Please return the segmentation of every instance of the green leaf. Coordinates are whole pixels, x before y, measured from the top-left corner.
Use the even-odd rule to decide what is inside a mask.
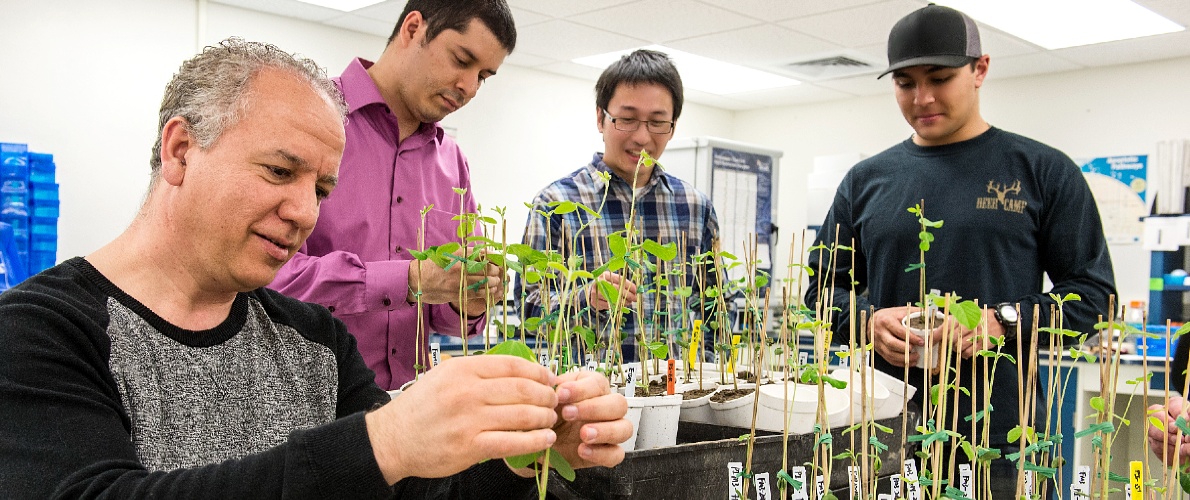
[[[669,348],[665,342],[648,342],[644,344],[651,354],[656,358],[664,359],[668,357]]]
[[[574,482],[576,476],[575,471],[569,462],[558,452],[551,447],[549,450],[549,465],[559,473],[564,478],[568,481]]]
[[[507,457],[504,460],[509,467],[513,469],[520,469],[528,467],[535,463],[542,454],[542,452],[536,452],[527,454]]]
[[[1190,474],[1184,471],[1180,471],[1178,474],[1178,480],[1183,492],[1190,493]]]
[[[837,389],[843,389],[847,387],[847,382],[842,380],[835,379],[829,376],[821,375],[821,380],[827,383],[833,387]]]
[[[453,188],[452,188],[455,193],[459,195],[463,195],[467,192],[466,188],[455,187]]]
[[[676,244],[672,242],[668,244],[664,245],[650,239],[646,239],[642,245],[642,249],[647,253],[655,257],[664,261],[669,261],[675,258],[677,254]]]
[[[1008,432],[1007,437],[1009,443],[1018,443],[1020,439],[1022,432],[1020,425],[1014,427]]]
[[[593,329],[586,326],[581,325],[575,327],[574,330],[580,337],[588,348],[595,346],[598,341],[597,335]]]
[[[1097,396],[1091,398],[1089,403],[1092,408],[1100,412],[1104,412],[1105,406],[1104,398]]]
[[[613,305],[618,302],[618,290],[615,286],[608,282],[603,280],[596,281],[598,289],[600,293],[608,303]]]
[[[743,434],[737,438],[737,441],[744,442],[742,441],[747,441],[751,436],[751,434]]]
[[[614,257],[624,257],[627,253],[627,243],[624,237],[621,233],[617,232],[618,233],[613,233],[608,236],[608,245]]]
[[[949,312],[955,317],[957,321],[968,329],[973,330],[979,325],[983,318],[982,312],[978,306],[973,302],[968,301],[964,301],[952,305]]]
[[[1166,430],[1165,423],[1160,419],[1154,416],[1150,416],[1148,419],[1150,424],[1151,425],[1156,428],[1163,432],[1167,431]]]
[[[548,203],[549,206],[553,207],[552,213],[556,214],[565,214],[573,212],[578,208],[576,203],[572,201],[556,201]]]
[[[490,355],[509,355],[522,358],[532,362],[536,362],[536,357],[531,349],[527,346],[519,341],[513,340],[509,340],[500,343],[488,350],[485,354]]]

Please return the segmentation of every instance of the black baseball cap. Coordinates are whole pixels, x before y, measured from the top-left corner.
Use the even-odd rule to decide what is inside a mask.
[[[979,31],[973,19],[958,10],[932,3],[909,14],[898,21],[890,32],[887,51],[890,66],[879,75],[878,79],[896,70],[913,66],[926,65],[952,67],[964,66],[982,55]]]

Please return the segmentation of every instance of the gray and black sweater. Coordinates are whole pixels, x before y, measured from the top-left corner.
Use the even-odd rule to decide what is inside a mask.
[[[364,412],[387,401],[342,323],[320,306],[303,303],[263,288],[238,295],[225,322],[207,331],[190,331],[175,327],[115,286],[86,261],[77,257],[38,275],[0,295],[0,493],[4,498],[515,498],[532,494],[534,483],[513,475],[500,461],[489,461],[450,478],[435,480],[411,478],[389,488],[378,468],[365,428]]]

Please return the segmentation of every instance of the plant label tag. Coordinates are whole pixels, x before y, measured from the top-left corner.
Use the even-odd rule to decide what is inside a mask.
[[[1024,495],[1028,498],[1032,498],[1034,491],[1034,471],[1026,470],[1024,480]]]
[[[918,482],[916,463],[913,459],[905,460],[904,469],[904,480],[902,484],[904,485],[907,500],[921,500],[920,484]]]
[[[969,499],[974,499],[973,471],[970,464],[959,464],[959,484],[961,492]]]
[[[588,360],[586,367],[587,370],[592,371],[596,371],[598,367],[599,366],[593,356],[592,358]]]
[[[1143,461],[1130,461],[1130,472],[1129,477],[1131,486],[1130,487],[1130,500],[1143,500],[1144,498],[1143,485]]]
[[[851,498],[856,499],[864,499],[862,491],[862,482],[860,476],[860,468],[857,466],[848,466],[848,475],[851,492]]]
[[[891,496],[894,498],[899,497],[901,493],[901,475],[897,474],[890,477]]]
[[[672,358],[668,360],[667,373],[667,395],[675,395],[676,370],[676,360]]]
[[[743,483],[742,475],[743,469],[743,462],[729,462],[727,467],[729,475],[729,500],[740,500],[741,498]]]
[[[549,367],[550,363],[550,358],[548,352],[540,352],[538,356],[539,364],[543,366]]]
[[[791,476],[800,486],[795,485],[792,492],[792,500],[810,500],[808,493],[807,469],[803,466],[797,466],[792,468],[791,469]]]
[[[1075,468],[1074,481],[1072,485],[1072,492],[1077,492],[1083,494],[1090,494],[1090,466],[1080,465]]]
[[[800,351],[798,354],[798,363],[799,365],[803,365],[807,364],[808,360],[808,353],[804,351]]]
[[[895,496],[888,494],[878,494],[877,497],[878,500],[895,500]]]
[[[1080,491],[1076,485],[1072,484],[1071,487],[1071,500],[1090,500],[1089,496]]]
[[[842,357],[844,358],[839,358],[839,363],[838,365],[840,369],[848,369],[849,367],[849,358],[847,357]]]
[[[817,496],[818,500],[824,500],[826,493],[825,481],[823,475],[816,475],[816,488]]]
[[[769,472],[765,472],[754,475],[754,482],[756,490],[756,500],[772,500],[769,478]]]
[[[435,342],[430,344],[431,363],[431,367],[439,365],[441,361],[441,350],[440,343]]]

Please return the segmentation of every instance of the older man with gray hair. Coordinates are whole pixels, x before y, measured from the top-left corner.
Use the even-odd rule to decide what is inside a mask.
[[[322,201],[334,190],[344,141],[342,96],[316,65],[267,45],[229,39],[185,62],[165,91],[148,195],[133,223],[118,238],[86,257],[73,258],[0,295],[0,489],[5,497],[310,498],[514,498],[534,491],[529,471],[508,469],[498,458],[554,448],[577,466],[616,465],[624,455],[618,445],[632,434],[623,398],[609,393],[606,378],[589,373],[554,376],[535,363],[508,356],[483,356],[450,360],[431,370],[393,401],[376,385],[346,327],[321,306],[303,303],[264,288],[310,235]]]

